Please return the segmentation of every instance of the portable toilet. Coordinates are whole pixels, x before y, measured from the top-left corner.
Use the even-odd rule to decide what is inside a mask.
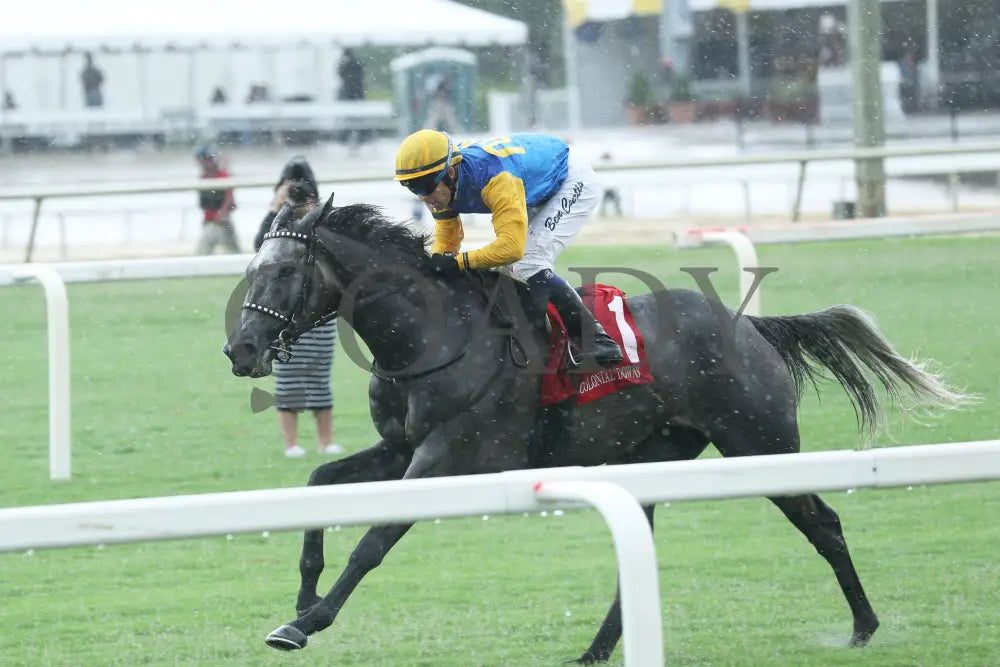
[[[400,135],[406,135],[424,128],[436,129],[455,134],[462,134],[477,126],[475,98],[476,55],[466,50],[453,48],[433,47],[403,55],[391,61],[391,65]]]

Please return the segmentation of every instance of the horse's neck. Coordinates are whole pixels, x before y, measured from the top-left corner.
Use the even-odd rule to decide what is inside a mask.
[[[427,347],[442,343],[433,330],[439,323],[431,322],[426,308],[411,301],[413,280],[406,271],[395,273],[387,268],[385,274],[366,275],[370,266],[393,266],[387,258],[376,256],[369,248],[361,246],[356,248],[347,247],[346,259],[330,255],[329,259],[336,279],[351,296],[341,301],[340,315],[347,321],[365,343],[380,366],[389,369],[410,367],[424,355]],[[426,293],[425,298],[429,301],[440,297]]]

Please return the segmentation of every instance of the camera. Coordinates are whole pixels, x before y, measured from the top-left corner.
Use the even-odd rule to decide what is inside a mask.
[[[289,181],[289,198],[294,205],[300,205],[311,199],[318,199],[318,186],[312,168],[303,156],[295,156],[288,161],[282,171],[276,188],[286,181]]]

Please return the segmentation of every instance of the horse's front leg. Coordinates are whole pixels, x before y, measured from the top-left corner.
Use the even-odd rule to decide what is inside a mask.
[[[281,626],[267,636],[266,643],[273,648],[286,651],[304,648],[307,642],[307,637],[332,625],[336,617],[350,595],[367,573],[379,565],[386,554],[413,524],[377,526],[370,528],[352,553],[344,570],[326,597],[321,599],[304,614],[287,624]]]
[[[291,650],[305,648],[307,637],[328,627],[333,623],[346,601],[365,575],[380,564],[387,553],[412,526],[413,522],[404,524],[374,526],[368,530],[350,556],[344,570],[327,595],[310,608],[306,613],[278,628],[266,637],[266,643],[274,649]],[[446,443],[451,439],[439,436],[423,444],[415,451],[409,466],[405,472],[404,479],[452,475],[468,471],[455,467],[456,462],[449,457]]]
[[[313,471],[308,482],[308,486],[391,480],[402,478],[410,461],[410,454],[403,448],[396,448],[381,440],[373,446],[343,459],[322,464]],[[323,529],[305,531],[299,565],[301,581],[296,603],[297,615],[301,616],[322,599],[317,593],[317,585],[325,564],[324,555],[324,538]]]

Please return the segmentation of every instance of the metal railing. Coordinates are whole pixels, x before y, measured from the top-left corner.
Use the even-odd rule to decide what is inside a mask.
[[[969,171],[1000,170],[1000,142],[986,142],[978,144],[841,149],[816,151],[806,151],[735,157],[723,159],[666,160],[622,164],[614,163],[599,163],[594,165],[595,170],[610,174],[629,175],[648,172],[726,167],[749,167],[786,164],[797,165],[795,195],[790,218],[798,222],[801,212],[802,196],[809,163],[875,159],[994,154],[998,156],[997,166],[960,165],[953,161],[931,169],[887,170],[887,176],[920,175],[940,175],[948,177],[951,191],[958,187],[959,174]],[[40,214],[44,201],[64,198],[186,192],[208,190],[274,187],[274,177],[243,177],[219,179],[191,179],[167,182],[124,183],[111,185],[79,184],[56,186],[0,189],[0,201],[33,200],[31,226],[24,256],[25,263],[32,260]],[[326,185],[361,183],[367,184],[387,182],[386,172],[324,173],[317,180]],[[952,193],[953,204],[957,204],[957,194]]]

